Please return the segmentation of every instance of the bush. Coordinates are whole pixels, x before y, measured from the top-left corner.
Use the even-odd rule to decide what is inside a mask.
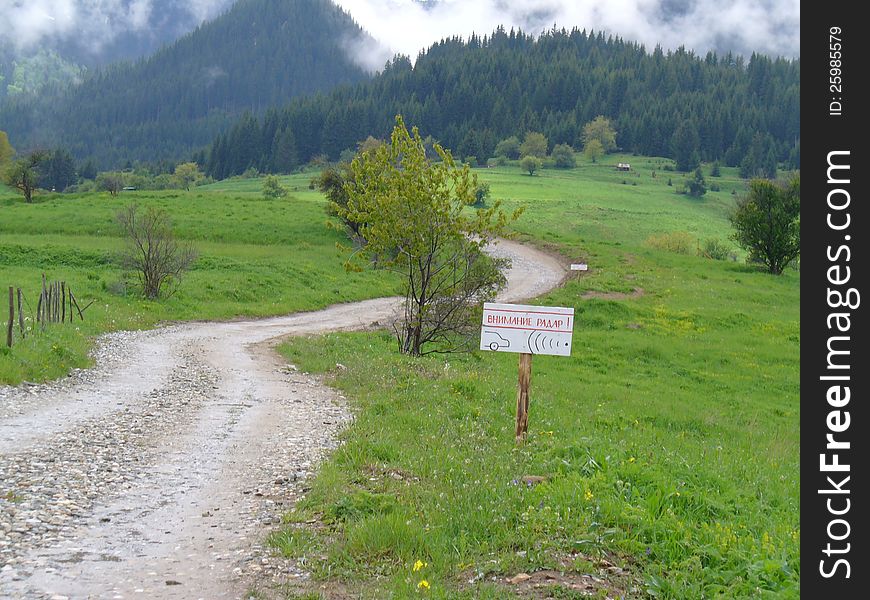
[[[646,241],[647,245],[659,250],[663,250],[680,254],[690,254],[696,242],[695,238],[687,232],[678,231],[649,237]]]
[[[567,144],[557,144],[554,148],[551,154],[555,168],[572,168],[576,166],[576,161],[573,148]]]
[[[197,253],[191,244],[179,242],[173,232],[168,213],[164,210],[151,206],[141,209],[134,203],[127,206],[117,213],[116,218],[125,242],[125,248],[120,256],[122,266],[135,272],[142,286],[145,297],[149,299],[157,299],[166,288],[176,282],[189,268],[196,259]]]
[[[270,175],[265,178],[263,185],[263,196],[267,199],[271,199],[273,200],[286,197],[288,193],[287,189],[280,185],[278,178],[274,175]]]
[[[736,256],[731,247],[719,240],[714,238],[715,239],[707,239],[699,252],[700,255],[714,260],[736,260]]]

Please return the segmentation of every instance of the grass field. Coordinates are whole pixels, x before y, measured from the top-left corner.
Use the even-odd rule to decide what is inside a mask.
[[[548,568],[560,573],[549,592],[554,599],[588,597],[570,586],[590,583],[584,574],[600,578],[593,586],[601,597],[710,598],[799,597],[799,274],[793,270],[774,278],[740,262],[718,261],[660,250],[646,242],[651,237],[683,230],[700,239],[728,237],[727,211],[742,183],[726,169],[718,191],[698,200],[674,194],[665,173],[649,174],[654,163],[631,157],[641,176],[626,176],[600,164],[528,177],[509,167],[477,171],[508,206],[528,206],[516,227],[522,236],[590,264],[590,271],[536,302],[574,307],[577,314],[572,357],[536,357],[533,365],[530,438],[522,448],[514,448],[513,431],[517,356],[492,353],[414,360],[395,355],[395,342],[386,334],[331,334],[316,342],[291,341],[281,349],[301,369],[322,373],[349,396],[357,417],[340,448],[320,471],[307,498],[289,516],[287,529],[271,541],[285,554],[302,558],[327,588],[365,597],[514,598],[521,587],[489,580]],[[583,298],[592,291],[632,293],[610,299]],[[525,484],[523,476],[543,477],[543,483]]]
[[[0,349],[0,383],[47,380],[65,374],[71,367],[86,366],[89,341],[94,334],[110,330],[149,327],[164,320],[223,319],[238,316],[262,316],[316,309],[336,303],[396,293],[396,282],[379,273],[347,273],[343,267],[344,254],[334,246],[343,235],[327,228],[322,198],[307,188],[308,175],[287,179],[288,185],[302,190],[281,201],[264,200],[259,192],[228,191],[233,182],[214,186],[218,191],[200,188],[189,191],[129,192],[113,198],[106,194],[40,196],[37,203],[26,205],[15,195],[0,196],[0,285],[22,287],[32,316],[35,312],[42,272],[51,280],[66,280],[82,304],[95,300],[84,322],[49,328],[46,334],[15,342],[12,352]],[[179,238],[193,241],[201,256],[171,298],[158,302],[143,301],[112,258],[123,247],[114,220],[115,213],[130,201],[162,207],[170,213]]]
[[[522,586],[493,582],[490,577],[553,569],[551,598],[588,597],[569,586],[590,584],[599,597],[709,598],[799,597],[799,272],[773,277],[739,261],[716,261],[697,256],[696,247],[713,238],[728,245],[728,211],[745,186],[732,169],[722,169],[721,190],[696,200],[674,192],[685,176],[664,170],[667,160],[610,155],[605,162],[529,176],[512,166],[474,170],[508,208],[527,207],[515,228],[520,238],[589,265],[589,270],[535,303],[576,307],[573,356],[534,358],[529,440],[519,449],[513,443],[516,355],[489,353],[413,360],[396,354],[394,341],[385,333],[338,334],[287,343],[281,351],[302,369],[321,373],[347,395],[357,418],[344,435],[345,444],[324,464],[274,545],[314,571],[317,588],[369,598],[514,598]],[[33,206],[0,189],[0,285],[21,285],[34,306],[40,273],[69,282],[80,298],[97,300],[84,324],[52,328],[0,354],[0,383],[53,378],[85,362],[91,335],[116,328],[147,327],[164,320],[275,314],[396,292],[397,282],[374,272],[348,274],[341,268],[340,235],[324,227],[323,198],[307,187],[311,173],[281,178],[293,197],[277,202],[260,199],[261,180],[230,180],[184,192],[137,192],[123,195],[43,196]],[[172,298],[147,303],[120,284],[123,275],[110,259],[120,244],[112,214],[131,199],[168,208],[181,238],[194,240],[203,256]],[[682,240],[686,254],[663,250],[661,240]],[[616,172],[614,163],[632,162],[633,173]],[[527,485],[525,475],[543,478]]]

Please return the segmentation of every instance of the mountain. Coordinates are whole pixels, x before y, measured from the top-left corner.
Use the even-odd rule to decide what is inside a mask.
[[[134,63],[119,63],[84,74],[81,84],[68,88],[47,88],[35,98],[26,95],[7,98],[0,109],[0,128],[7,131],[15,147],[64,146],[80,159],[93,158],[102,168],[130,161],[152,161],[188,155],[193,150],[208,143],[222,129],[246,111],[258,113],[296,97],[328,90],[340,84],[358,82],[368,78],[367,72],[353,61],[347,48],[373,42],[348,15],[327,0],[240,0],[230,10],[153,54]]]
[[[216,16],[231,4],[232,0],[105,0],[94,2],[90,0],[71,0],[63,5],[44,0],[33,0],[29,2],[15,2],[0,13],[0,100],[9,94],[37,92],[48,83],[62,85],[78,82],[80,72],[123,60],[135,60],[149,55],[194,29],[206,20]]]
[[[419,126],[422,135],[431,135],[460,157],[474,156],[481,160],[493,156],[498,140],[536,130],[547,135],[550,147],[563,142],[581,149],[583,126],[600,114],[611,119],[618,133],[617,142],[624,151],[676,158],[680,152],[687,160],[720,160],[729,165],[742,165],[748,173],[775,171],[777,161],[799,166],[800,108],[800,60],[773,59],[754,53],[748,61],[729,53],[721,57],[711,52],[701,57],[683,48],[665,53],[658,46],[651,53],[636,43],[579,30],[551,30],[538,37],[499,28],[490,36],[442,40],[420,55],[414,64],[399,56],[373,79],[314,98],[299,98],[282,109],[267,112],[261,122],[248,115],[212,142],[208,173],[219,178],[238,174],[251,165],[263,170],[280,170],[293,162],[284,159],[292,156],[297,165],[323,153],[333,159],[369,135],[384,137],[390,133],[396,114],[402,113],[407,124]],[[273,131],[281,131],[282,143],[277,146]],[[244,142],[259,139],[260,145]]]

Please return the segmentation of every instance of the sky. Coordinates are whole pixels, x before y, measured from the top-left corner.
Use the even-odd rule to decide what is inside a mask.
[[[668,50],[683,45],[701,54],[711,49],[723,53],[730,50],[747,56],[754,51],[776,56],[799,57],[800,0],[335,0],[381,44],[381,48],[351,46],[351,51],[370,69],[380,68],[388,57],[397,52],[415,58],[418,52],[441,38],[455,35],[488,34],[500,24],[507,28],[518,27],[529,33],[538,33],[553,26],[569,28],[574,26],[618,35],[624,39],[642,43],[650,50],[658,44]],[[190,20],[190,29],[203,20],[217,15],[231,4],[233,0],[0,0],[0,40],[20,48],[33,48],[67,36],[87,39],[95,50],[127,31],[146,31],[157,23],[168,5]]]

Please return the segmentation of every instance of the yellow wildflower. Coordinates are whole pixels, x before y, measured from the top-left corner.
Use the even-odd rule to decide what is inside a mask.
[[[587,489],[585,492],[584,497],[586,501],[589,501],[594,498],[594,496],[591,491]]]
[[[420,560],[417,560],[414,564],[412,570],[413,572],[417,572],[429,564]]]
[[[419,589],[427,590],[431,587],[428,581],[424,579],[425,580],[421,580],[417,585],[418,590]]]

